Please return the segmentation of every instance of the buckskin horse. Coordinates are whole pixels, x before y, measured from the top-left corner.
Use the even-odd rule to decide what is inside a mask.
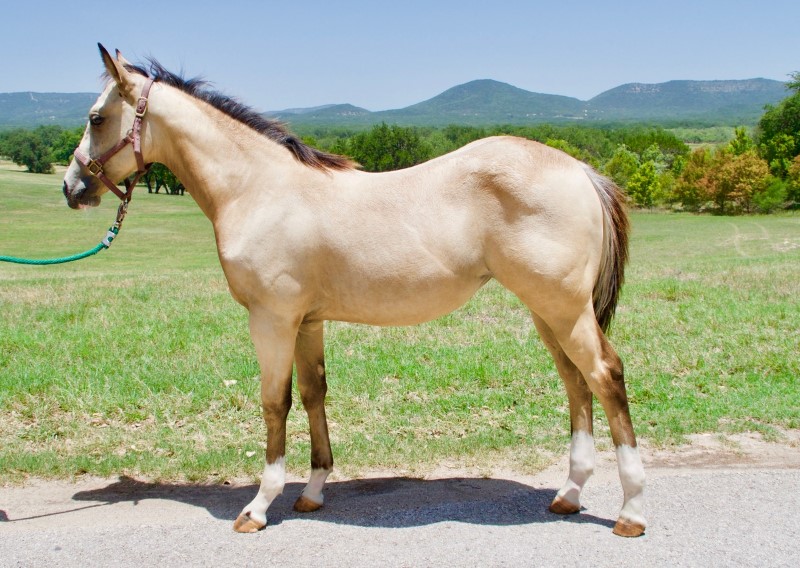
[[[124,193],[115,183],[136,171],[140,176],[150,162],[161,162],[174,172],[213,225],[220,261],[233,297],[249,311],[249,327],[261,370],[261,403],[267,431],[266,463],[258,493],[233,523],[237,532],[254,532],[266,526],[268,506],[284,490],[286,426],[294,364],[301,401],[308,415],[311,443],[311,478],[294,505],[297,511],[314,511],[323,505],[323,486],[333,466],[324,403],[327,390],[323,348],[323,322],[335,320],[384,326],[419,324],[456,310],[493,277],[529,307],[536,328],[553,357],[568,394],[571,428],[569,477],[549,507],[554,514],[568,514],[580,511],[580,494],[595,465],[591,400],[596,396],[607,416],[625,498],[613,532],[628,537],[644,533],[644,473],[629,411],[621,361],[605,335],[616,308],[628,252],[628,222],[621,193],[612,182],[566,154],[536,142],[514,137],[489,137],[412,168],[386,173],[366,173],[346,158],[312,149],[275,122],[195,79],[185,80],[150,59],[149,68],[132,65],[117,52],[115,58],[99,45],[108,80],[106,88],[89,111],[88,126],[65,176],[63,191],[70,207],[95,206],[107,190],[127,201],[136,182],[128,180]]]

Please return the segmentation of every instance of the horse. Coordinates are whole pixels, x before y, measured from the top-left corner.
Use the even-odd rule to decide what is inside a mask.
[[[633,537],[645,533],[644,498],[645,476],[630,415],[621,360],[605,335],[618,303],[628,252],[629,223],[622,193],[610,180],[563,152],[523,138],[504,136],[483,139],[414,167],[380,174],[361,171],[351,160],[307,146],[281,124],[210,88],[204,81],[172,74],[151,58],[148,66],[130,64],[118,50],[114,57],[98,43],[108,82],[89,112],[86,130],[65,175],[63,189],[69,208],[96,206],[105,192],[112,191],[127,203],[136,182],[128,182],[125,194],[115,184],[135,171],[139,177],[151,162],[163,163],[175,174],[213,225],[219,259],[233,298],[249,311],[249,328],[261,372],[260,395],[267,436],[264,468],[258,492],[233,523],[237,532],[255,532],[267,526],[267,509],[285,486],[286,419],[290,408],[293,367],[303,407],[309,416],[311,477],[293,507],[300,512],[316,511],[324,504],[323,487],[334,465],[324,408],[327,389],[323,344],[323,322],[333,320],[382,326],[414,325],[445,315],[461,306],[493,278],[524,302],[565,386],[569,404],[571,435],[568,477],[548,508],[559,516],[580,512],[580,495],[595,466],[592,399],[597,396],[610,426],[624,496],[613,533]]]

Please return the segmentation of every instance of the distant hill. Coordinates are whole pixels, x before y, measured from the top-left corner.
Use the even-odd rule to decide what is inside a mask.
[[[490,80],[476,80],[450,89],[430,99],[402,109],[373,112],[350,105],[330,105],[308,109],[292,109],[267,113],[291,124],[307,124],[369,125],[381,122],[420,125],[524,123],[547,119],[582,118],[584,103],[577,99],[563,96],[534,93],[501,82]]]
[[[309,108],[296,108],[266,113],[296,126],[368,126],[382,121],[404,125],[444,125],[456,123],[470,125],[515,124],[568,121],[597,122],[701,122],[719,125],[739,125],[754,124],[762,114],[765,104],[774,104],[789,95],[783,82],[765,79],[702,81],[672,81],[656,84],[631,83],[608,90],[587,101],[564,96],[530,92],[502,82],[484,79],[455,86],[432,98],[402,109],[373,112],[348,104],[332,104]],[[87,93],[60,94],[54,93],[0,93],[0,129],[20,126],[29,127],[41,124],[72,126],[83,124],[87,111],[98,95]]]
[[[691,81],[673,81],[657,84],[630,83],[604,92],[588,101],[586,105],[588,116],[595,119],[618,120],[648,120],[669,118],[719,120],[737,120],[743,123],[753,123],[762,115],[764,104],[775,103],[789,95],[783,82],[765,79],[743,80]]]
[[[85,123],[88,115],[88,110],[98,97],[98,93],[44,93],[23,92],[19,93],[0,93],[0,128],[12,128],[19,127],[30,128],[38,125],[51,124],[72,127],[80,125]]]
[[[308,125],[353,124],[360,124],[369,125],[376,121],[370,117],[375,114],[365,109],[348,104],[332,104],[305,109],[291,109],[264,113],[270,116],[291,123],[301,122]]]
[[[765,105],[777,103],[788,95],[783,82],[766,79],[703,81],[673,81],[657,84],[634,83],[620,86],[602,93],[586,102],[570,97],[530,92],[505,83],[487,79],[474,81],[454,87],[430,99],[401,109],[373,112],[358,108],[358,112],[348,116],[344,113],[331,113],[332,109],[350,105],[342,105],[304,112],[277,111],[269,114],[297,126],[314,125],[345,126],[368,125],[383,122],[405,125],[445,125],[454,123],[471,125],[514,124],[573,121],[600,122],[702,122],[720,125],[736,125],[755,124],[763,113]]]
[[[412,121],[418,123],[440,124],[445,123],[483,124],[502,123],[522,123],[547,119],[568,119],[583,118],[584,103],[578,99],[564,96],[535,93],[518,88],[508,84],[492,80],[477,80],[454,87],[426,101],[398,110],[374,113],[387,121],[398,122]]]

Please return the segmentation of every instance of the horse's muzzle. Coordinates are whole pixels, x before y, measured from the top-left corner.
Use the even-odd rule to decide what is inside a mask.
[[[79,195],[76,196],[72,191],[71,193],[68,183],[64,181],[62,190],[67,202],[68,206],[73,209],[77,209],[81,206],[77,198]]]
[[[81,184],[81,186],[71,190],[67,182],[65,180],[64,182],[62,190],[67,201],[68,206],[73,209],[78,209],[84,207],[96,207],[100,202],[100,198],[97,196],[93,196],[87,195],[88,189],[85,185]]]

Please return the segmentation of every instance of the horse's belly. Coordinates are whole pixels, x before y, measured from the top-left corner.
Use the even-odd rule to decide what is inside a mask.
[[[476,276],[446,277],[408,280],[401,278],[390,278],[383,280],[368,280],[354,283],[345,289],[334,288],[327,297],[319,313],[320,319],[325,319],[377,325],[412,325],[432,320],[447,314],[460,307],[470,299],[480,287],[488,281],[489,275]]]

